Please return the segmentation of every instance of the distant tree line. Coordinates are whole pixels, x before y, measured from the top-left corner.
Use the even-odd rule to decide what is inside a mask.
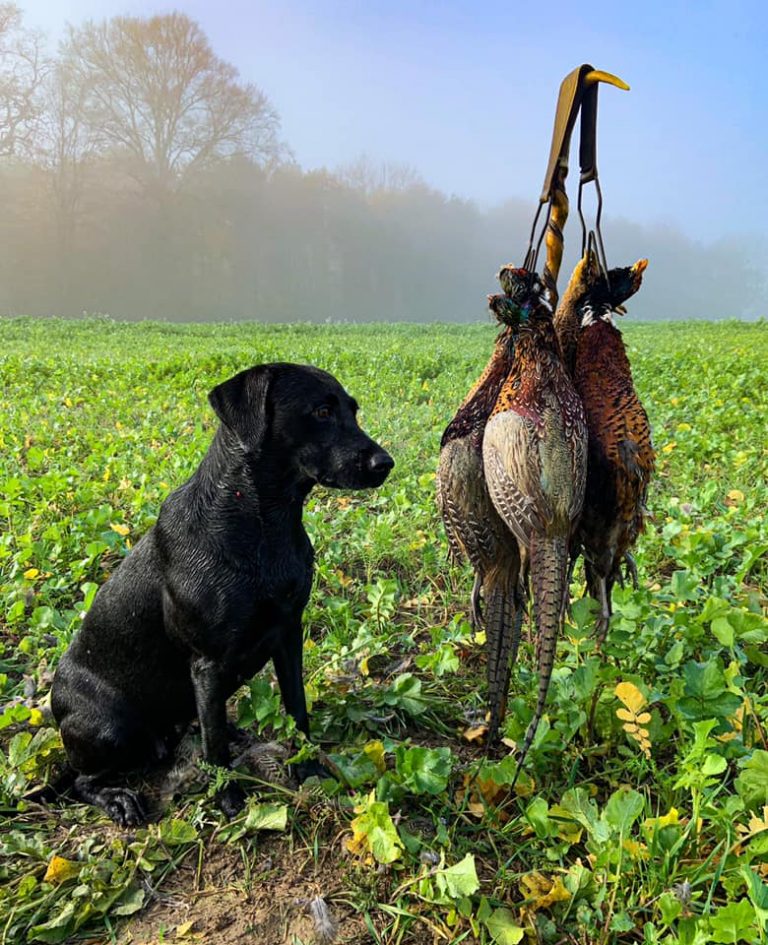
[[[14,314],[108,313],[118,318],[305,320],[465,320],[483,317],[485,293],[495,290],[494,270],[523,251],[534,207],[514,200],[488,210],[431,189],[411,168],[361,159],[334,171],[303,171],[281,139],[280,119],[263,91],[241,80],[236,70],[216,56],[197,23],[178,13],[145,19],[125,17],[70,28],[55,57],[46,53],[44,38],[25,29],[17,7],[3,2],[0,15],[0,312]],[[624,265],[645,254],[653,258],[646,285],[632,312],[648,318],[757,315],[765,281],[738,243],[701,247],[670,228],[648,229],[617,221],[605,228],[612,262]]]

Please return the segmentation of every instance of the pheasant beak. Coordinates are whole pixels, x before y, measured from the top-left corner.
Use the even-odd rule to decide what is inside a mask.
[[[590,86],[600,82],[612,85],[620,89],[630,91],[630,86],[621,79],[607,72],[600,70],[590,70],[584,77],[583,81],[585,86]]]
[[[622,304],[614,306],[613,311],[616,313],[623,316],[627,314],[627,308]]]
[[[639,260],[631,267],[632,281],[633,288],[635,292],[639,289],[642,282],[643,274],[648,265],[648,260],[644,258]]]

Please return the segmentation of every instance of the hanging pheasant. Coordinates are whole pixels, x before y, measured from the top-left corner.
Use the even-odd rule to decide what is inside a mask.
[[[510,655],[519,637],[523,611],[523,595],[518,544],[498,515],[488,494],[483,473],[482,444],[483,430],[512,364],[514,353],[514,330],[507,325],[497,338],[492,356],[483,372],[443,434],[437,478],[437,503],[444,523],[452,554],[457,560],[468,559],[475,573],[470,612],[473,626],[478,629],[484,622],[486,633],[487,675],[490,710],[488,744],[494,741],[504,715],[509,676]],[[491,308],[503,309],[506,303],[502,295],[489,298]],[[481,594],[484,605],[484,615],[481,609]]]
[[[600,275],[596,255],[587,251],[577,263],[555,312],[554,325],[561,348],[563,364],[571,377],[573,377],[577,342],[580,328],[577,307],[588,291],[596,282]]]
[[[498,276],[518,320],[513,363],[486,426],[483,442],[484,476],[495,508],[519,544],[523,567],[529,566],[537,640],[539,679],[537,705],[519,756],[518,770],[534,737],[544,707],[555,656],[555,647],[567,599],[567,576],[572,537],[583,502],[586,473],[587,432],[582,404],[563,366],[551,311],[539,276],[522,268],[504,267]],[[507,311],[496,316],[509,325]]]
[[[638,291],[648,260],[642,259],[630,267],[612,269],[604,276],[587,279],[573,308],[578,327],[574,353],[574,385],[584,404],[588,430],[588,472],[584,507],[577,535],[578,544],[583,552],[588,592],[601,604],[596,626],[598,642],[603,642],[608,631],[611,614],[611,592],[623,560],[635,566],[629,552],[644,524],[648,486],[655,464],[655,456],[647,414],[634,388],[631,370],[620,331],[614,324],[612,312],[624,310],[622,303]]]

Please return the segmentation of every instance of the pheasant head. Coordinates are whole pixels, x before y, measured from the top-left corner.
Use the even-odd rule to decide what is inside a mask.
[[[497,276],[505,294],[489,296],[489,307],[500,323],[516,328],[534,319],[542,307],[551,318],[551,306],[545,297],[546,290],[538,274],[523,268],[517,268],[510,265],[502,267]]]
[[[523,308],[515,299],[503,294],[496,294],[492,295],[488,295],[488,307],[501,325],[514,330],[519,327],[523,314]]]
[[[578,307],[582,326],[590,325],[599,317],[610,321],[611,312],[626,313],[623,303],[638,291],[642,283],[643,274],[648,264],[648,259],[640,259],[632,266],[614,268],[608,271],[607,277],[601,276],[583,294]]]
[[[626,301],[639,290],[642,283],[643,275],[648,265],[648,259],[640,259],[632,266],[611,269],[608,274],[608,280],[609,286],[608,290],[609,300],[614,309],[618,309]]]

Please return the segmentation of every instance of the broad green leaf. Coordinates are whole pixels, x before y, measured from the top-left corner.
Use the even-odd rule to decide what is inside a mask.
[[[402,778],[404,786],[414,794],[426,794],[437,795],[445,790],[451,770],[452,755],[449,748],[432,749],[421,747],[407,748],[399,745],[395,754],[397,774]]]
[[[269,830],[276,831],[285,831],[287,824],[288,809],[286,804],[272,803],[262,803],[250,806],[247,813],[244,826],[247,831]]]
[[[524,929],[517,924],[513,913],[507,908],[496,908],[488,918],[485,923],[488,930],[497,945],[518,945],[524,937]]]
[[[548,805],[544,798],[537,795],[528,805],[525,811],[525,815],[531,824],[536,834],[540,838],[544,838],[548,836],[550,831],[550,821],[548,815]]]
[[[630,788],[620,788],[611,795],[606,805],[604,813],[605,819],[611,827],[626,836],[631,826],[644,810],[644,799],[642,795]]]
[[[735,786],[738,793],[748,807],[753,808],[760,807],[768,803],[768,751],[761,749],[755,749],[751,757],[745,764],[740,775],[735,779]]]
[[[754,908],[758,923],[762,932],[768,931],[768,884],[762,881],[755,871],[748,866],[743,866],[740,871],[747,884],[747,892]]]
[[[57,943],[65,941],[75,926],[76,903],[70,900],[50,919],[43,923],[32,927],[28,934],[28,940],[34,942]]]
[[[352,838],[347,841],[347,848],[354,853],[370,852],[378,863],[389,864],[398,858],[403,848],[403,843],[390,816],[387,803],[368,799],[361,808],[355,808],[361,812],[351,822]]]
[[[616,932],[628,932],[632,931],[636,928],[636,924],[627,913],[622,911],[613,915],[610,925],[610,930]]]
[[[591,833],[596,829],[598,822],[598,811],[595,803],[584,788],[573,788],[565,793],[561,801],[560,808],[571,816]]]
[[[718,617],[713,620],[711,624],[711,629],[713,634],[723,646],[732,647],[735,639],[734,628],[726,617]]]
[[[476,871],[474,854],[466,854],[462,860],[452,866],[438,870],[435,875],[438,888],[441,892],[445,893],[453,899],[457,899],[463,896],[470,896],[476,892],[480,886]]]
[[[180,845],[193,842],[199,837],[194,826],[183,820],[179,819],[163,820],[159,826],[159,834],[160,838],[166,845],[171,846]]]
[[[729,904],[717,910],[710,920],[712,931],[712,941],[718,943],[737,943],[741,941],[752,942],[756,941],[754,934],[754,925],[756,918],[755,911],[749,900],[743,899],[737,902]]]
[[[124,916],[130,915],[138,911],[144,905],[145,897],[145,890],[137,885],[132,885],[123,896],[121,896],[116,906],[112,908],[111,912],[117,915]]]
[[[401,708],[413,717],[425,712],[426,706],[421,693],[422,687],[421,680],[409,673],[400,675],[396,678],[390,688],[381,694],[380,699],[386,704]]]

